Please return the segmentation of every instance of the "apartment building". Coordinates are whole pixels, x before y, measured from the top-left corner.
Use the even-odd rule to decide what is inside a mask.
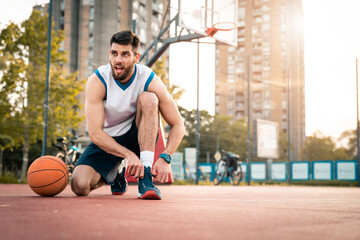
[[[238,48],[221,45],[216,46],[216,64],[217,68],[215,74],[216,83],[215,92],[215,113],[225,115],[229,115],[237,119],[246,118],[250,115],[251,120],[259,118],[277,122],[281,131],[287,134],[290,129],[291,161],[299,160],[300,154],[305,138],[304,56],[303,15],[302,4],[301,0],[238,0]],[[250,101],[248,102],[248,79],[250,83]],[[248,113],[248,104],[250,108],[250,113]],[[288,130],[288,121],[291,126]]]

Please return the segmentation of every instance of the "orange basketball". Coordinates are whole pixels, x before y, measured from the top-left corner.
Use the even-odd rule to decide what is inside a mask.
[[[54,196],[62,192],[65,188],[68,183],[69,177],[69,173],[67,167],[64,162],[57,158],[53,156],[42,156],[35,160],[30,166],[27,173],[27,180],[29,185],[33,191],[39,195],[44,196]]]

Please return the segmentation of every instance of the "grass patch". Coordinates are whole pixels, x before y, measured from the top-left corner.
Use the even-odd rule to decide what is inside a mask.
[[[17,174],[11,172],[7,172],[1,176],[0,177],[0,183],[13,184],[25,184],[28,182],[25,180],[18,180],[17,175]]]

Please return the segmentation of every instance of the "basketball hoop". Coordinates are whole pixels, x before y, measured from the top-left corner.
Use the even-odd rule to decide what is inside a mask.
[[[237,24],[233,22],[221,22],[214,24],[212,27],[208,28],[206,33],[207,33],[208,36],[212,37],[219,31],[230,31],[237,28]]]

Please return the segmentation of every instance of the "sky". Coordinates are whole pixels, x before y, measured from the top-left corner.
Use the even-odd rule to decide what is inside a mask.
[[[356,128],[356,58],[360,58],[360,0],[303,0],[304,16],[305,56],[305,102],[306,136],[312,135],[316,131],[320,131],[326,136],[330,136],[336,139],[344,131]],[[170,82],[178,84],[186,90],[179,104],[189,109],[196,109],[197,55],[197,44],[191,43],[177,43],[170,46]],[[205,109],[214,114],[214,75],[215,69],[214,50],[214,44],[200,44],[200,109]],[[45,3],[49,0],[0,0],[0,29],[10,20],[18,24],[29,17],[34,4]],[[207,43],[210,39],[204,39]]]
[[[360,33],[359,29],[360,19],[360,1],[356,0],[303,0],[304,12],[305,52],[305,72],[306,116],[306,134],[309,135],[316,130],[320,130],[326,135],[337,137],[344,131],[350,129],[356,129],[356,58],[360,59]]]

